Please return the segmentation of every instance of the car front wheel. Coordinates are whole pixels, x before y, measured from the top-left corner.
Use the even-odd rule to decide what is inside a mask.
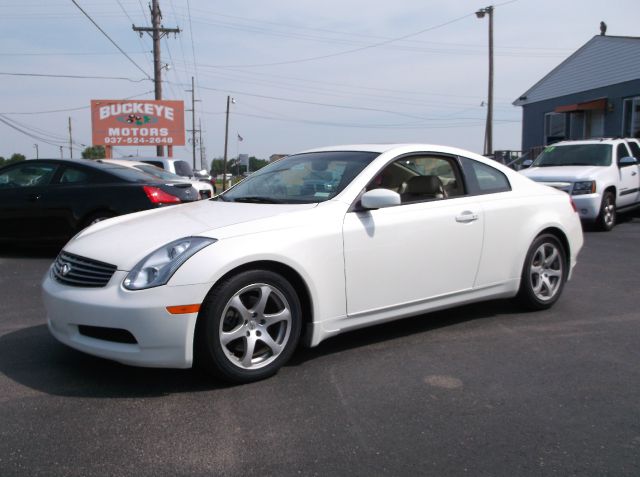
[[[527,254],[523,268],[519,293],[518,297],[521,303],[526,307],[533,310],[540,310],[549,308],[560,298],[566,279],[566,252],[562,244],[554,235],[544,234],[537,237],[531,245]]]
[[[603,197],[600,211],[599,215],[597,219],[597,225],[599,230],[604,231],[611,231],[615,225],[616,221],[616,213],[615,198],[613,192],[606,192]]]
[[[266,378],[276,373],[289,359],[297,346],[301,331],[301,307],[297,294],[289,282],[279,274],[266,270],[251,270],[234,275],[215,286],[206,298],[200,313],[196,339],[196,358],[203,367],[216,376],[233,383],[246,383]]]

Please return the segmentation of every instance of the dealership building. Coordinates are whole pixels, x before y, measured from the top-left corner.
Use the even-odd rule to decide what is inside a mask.
[[[640,38],[598,35],[594,37],[519,97],[513,104],[523,107],[522,144],[523,153],[536,150],[546,145],[565,139],[582,139],[598,137],[640,137]]]

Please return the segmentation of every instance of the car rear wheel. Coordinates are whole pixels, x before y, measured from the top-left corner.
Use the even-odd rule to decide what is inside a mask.
[[[603,197],[600,212],[597,221],[597,225],[599,230],[604,231],[611,231],[615,225],[616,221],[616,213],[615,198],[613,193],[609,191],[605,193]]]
[[[215,286],[206,298],[200,313],[196,339],[196,357],[199,364],[216,376],[233,383],[246,383],[266,378],[276,373],[289,359],[297,346],[301,331],[301,307],[297,294],[289,282],[279,274],[266,270],[253,270],[237,274]]]
[[[531,245],[527,254],[523,268],[518,296],[521,303],[529,309],[538,310],[550,308],[559,298],[562,292],[567,275],[566,252],[563,245],[554,235],[544,234],[537,237]]]

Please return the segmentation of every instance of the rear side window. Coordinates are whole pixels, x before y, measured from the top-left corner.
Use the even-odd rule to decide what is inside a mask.
[[[72,167],[65,167],[64,171],[60,177],[59,182],[65,184],[79,184],[93,182],[93,175],[90,171],[83,169]]]
[[[505,174],[498,170],[486,164],[470,159],[464,157],[460,157],[468,189],[470,195],[477,195],[503,192],[511,190],[510,184]]]
[[[176,174],[177,174],[181,176],[193,176],[193,172],[191,167],[188,162],[182,161],[177,161],[175,163],[174,162]]]

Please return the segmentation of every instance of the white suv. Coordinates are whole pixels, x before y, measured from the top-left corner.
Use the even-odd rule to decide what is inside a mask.
[[[593,139],[558,142],[545,148],[528,169],[519,172],[533,180],[564,191],[571,195],[576,205],[581,219],[586,222],[594,222],[599,229],[609,231],[615,226],[617,212],[640,206],[640,169],[638,163],[640,156],[640,147],[636,140],[614,139]]]

